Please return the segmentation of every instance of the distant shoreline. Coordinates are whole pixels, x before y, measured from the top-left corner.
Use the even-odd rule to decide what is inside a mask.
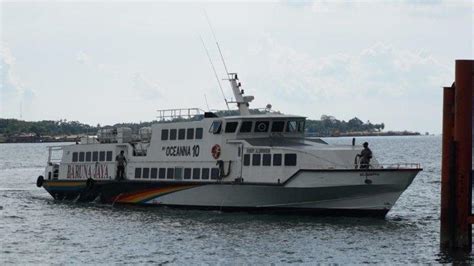
[[[46,137],[38,136],[18,136],[10,138],[0,138],[0,143],[49,143],[68,142],[72,143],[80,141],[80,136],[73,135],[71,136],[44,136]],[[419,132],[401,131],[390,131],[386,132],[351,132],[343,133],[328,135],[323,136],[309,133],[305,137],[316,137],[320,138],[331,137],[362,137],[385,136],[423,136]]]

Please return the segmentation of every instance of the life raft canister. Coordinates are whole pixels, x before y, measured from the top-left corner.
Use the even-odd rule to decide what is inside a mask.
[[[211,152],[211,153],[214,159],[218,159],[219,158],[221,153],[221,149],[220,145],[216,144],[212,147]]]

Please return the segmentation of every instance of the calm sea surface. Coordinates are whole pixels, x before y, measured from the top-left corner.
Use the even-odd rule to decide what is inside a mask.
[[[121,263],[162,263],[185,264],[197,263],[214,264],[244,263],[249,264],[274,263],[278,264],[326,262],[345,263],[428,263],[451,262],[451,257],[439,253],[440,173],[441,136],[419,136],[415,137],[375,137],[358,138],[358,142],[367,141],[381,163],[405,162],[421,162],[424,169],[404,193],[385,219],[268,215],[253,215],[245,213],[225,213],[210,211],[195,211],[154,208],[113,206],[96,203],[75,203],[53,200],[46,191],[35,186],[37,176],[42,174],[47,157],[46,147],[51,144],[0,144],[0,264],[49,263],[59,264],[70,263],[110,264]],[[331,143],[350,143],[350,138],[325,139]],[[472,262],[472,257],[464,259]]]

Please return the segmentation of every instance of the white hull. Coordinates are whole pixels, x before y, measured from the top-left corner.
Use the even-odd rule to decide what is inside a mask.
[[[165,195],[161,195],[143,202],[145,204],[154,204],[176,206],[188,206],[222,208],[269,208],[274,209],[279,208],[289,209],[293,208],[304,209],[370,210],[389,210],[415,177],[418,171],[372,171],[368,172],[354,171],[301,171],[285,184],[277,185],[245,184],[210,184],[187,188]],[[369,177],[371,183],[366,183],[365,172],[374,175]]]

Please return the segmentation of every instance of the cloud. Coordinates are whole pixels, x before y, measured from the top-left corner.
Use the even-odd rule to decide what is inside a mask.
[[[271,38],[267,38],[258,49],[252,51],[262,59],[263,65],[256,66],[265,69],[264,79],[266,84],[262,88],[273,88],[273,94],[298,100],[309,101],[323,101],[335,97],[352,97],[356,96],[367,97],[397,97],[425,93],[444,84],[452,79],[452,72],[450,68],[440,62],[426,50],[404,50],[385,43],[377,43],[354,54],[335,54],[316,58],[295,49],[281,45]]]
[[[25,106],[30,106],[37,94],[31,89],[26,87],[17,73],[16,59],[9,48],[5,43],[0,43],[0,69],[1,73],[0,80],[0,117],[12,117],[17,116],[18,112],[12,110],[18,110],[18,106],[24,103]],[[24,108],[28,110],[28,107]]]
[[[90,56],[84,52],[83,51],[79,51],[76,56],[76,59],[79,63],[87,65],[92,63],[90,62],[92,61]]]
[[[145,99],[150,100],[158,98],[162,96],[162,94],[160,91],[160,87],[156,82],[149,79],[145,74],[141,73],[136,73],[133,78],[133,87],[135,92],[139,94],[141,98]]]

